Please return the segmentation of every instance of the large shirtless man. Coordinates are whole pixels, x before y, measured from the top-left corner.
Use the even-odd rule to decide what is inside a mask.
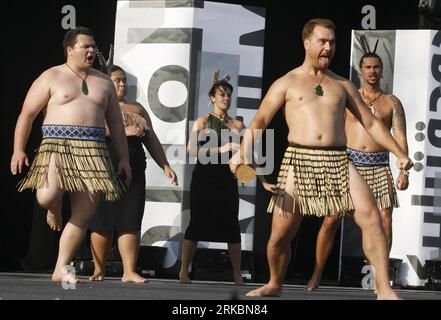
[[[347,144],[348,152],[360,174],[366,181],[373,193],[380,211],[382,224],[386,235],[388,257],[390,252],[392,243],[392,215],[393,207],[398,207],[398,201],[389,164],[389,152],[372,138],[355,116],[348,112],[346,114],[345,131],[348,138]],[[383,68],[383,62],[377,54],[369,52],[362,56],[359,63],[360,73],[363,83],[359,91],[371,110],[372,114],[383,122],[387,129],[392,130],[394,139],[407,154],[408,148],[406,134],[406,123],[404,110],[400,101],[396,96],[387,94],[381,90],[380,84]],[[305,289],[307,291],[315,290],[318,286],[328,257],[333,247],[335,235],[341,222],[342,218],[334,215],[325,217],[317,238],[315,267],[313,274]],[[396,181],[397,190],[405,190],[408,186],[408,176],[406,171],[401,169]]]
[[[123,187],[111,163],[104,139],[105,121],[109,129],[120,159],[118,171],[128,185],[131,180],[131,171],[129,163],[127,143],[114,87],[110,79],[104,74],[92,68],[97,50],[92,32],[89,28],[79,27],[66,33],[63,44],[67,60],[65,64],[52,67],[41,74],[34,82],[28,92],[16,125],[14,140],[14,150],[11,161],[11,171],[14,175],[22,172],[24,166],[29,164],[25,148],[34,120],[41,110],[44,114],[42,130],[43,139],[33,163],[26,177],[19,185],[19,190],[28,189],[37,189],[36,195],[38,203],[44,208],[48,209],[48,223],[53,230],[61,230],[61,220],[62,198],[65,191],[69,192],[71,200],[71,217],[61,235],[56,266],[51,279],[56,282],[65,281],[74,283],[78,281],[74,273],[69,273],[65,266],[69,265],[80,245],[86,232],[88,224],[101,193],[109,200],[116,200],[122,191]]]
[[[249,127],[253,134],[245,136],[241,146],[241,152],[236,154],[230,163],[231,170],[234,174],[241,162],[251,162],[244,157],[253,143],[251,138],[257,133],[257,129],[265,129],[277,111],[282,107],[289,130],[288,137],[289,144],[279,174],[276,193],[272,198],[268,210],[273,213],[272,228],[267,250],[270,272],[270,281],[265,285],[246,294],[250,296],[280,296],[291,251],[290,244],[298,229],[303,215],[348,215],[354,213],[355,222],[362,228],[364,251],[376,270],[377,292],[377,299],[397,299],[398,297],[389,285],[387,247],[385,235],[381,223],[380,214],[371,191],[352,163],[348,161],[346,150],[346,136],[344,130],[344,115],[347,107],[363,125],[372,137],[397,156],[397,164],[400,169],[408,169],[413,165],[405,151],[400,148],[382,122],[374,117],[353,84],[328,69],[335,50],[335,25],[328,19],[314,19],[305,24],[302,34],[305,51],[305,59],[302,65],[277,80],[270,88]]]

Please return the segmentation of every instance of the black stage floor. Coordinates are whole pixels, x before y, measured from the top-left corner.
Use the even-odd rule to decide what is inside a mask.
[[[73,288],[65,289],[61,284],[51,283],[49,274],[15,273],[0,273],[0,300],[171,300],[197,300],[201,301],[228,300],[261,300],[261,298],[251,298],[244,296],[247,291],[257,288],[260,284],[248,283],[244,286],[234,286],[231,282],[195,281],[188,285],[179,284],[177,280],[152,278],[147,284],[123,284],[116,278],[108,278],[103,282],[91,282],[85,277],[80,277],[81,282]],[[361,288],[354,288],[330,286],[321,286],[318,290],[308,293],[303,290],[304,286],[296,285],[284,285],[282,296],[278,297],[265,298],[265,300],[374,300],[375,296],[371,290],[365,290]],[[402,298],[406,300],[441,300],[441,291],[413,290],[397,290]]]

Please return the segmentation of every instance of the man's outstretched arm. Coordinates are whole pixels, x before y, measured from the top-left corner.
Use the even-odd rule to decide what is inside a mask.
[[[253,159],[248,159],[247,155],[251,155],[250,151],[254,140],[258,132],[258,129],[262,130],[266,129],[276,113],[285,103],[286,92],[288,88],[288,82],[287,75],[275,81],[270,88],[264,98],[258,110],[247,129],[242,141],[240,148],[240,152],[238,152],[230,159],[230,168],[233,173],[235,173],[239,165],[243,163],[251,164]]]

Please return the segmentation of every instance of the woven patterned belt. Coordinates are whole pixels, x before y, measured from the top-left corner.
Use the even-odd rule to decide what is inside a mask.
[[[361,166],[382,165],[388,165],[389,163],[389,152],[387,151],[373,152],[366,152],[358,151],[353,149],[347,148],[347,151],[350,157],[356,166],[357,165]]]
[[[105,141],[105,128],[99,127],[80,126],[68,125],[42,125],[42,131],[43,139],[48,138],[53,138],[66,139],[77,140],[100,141]]]

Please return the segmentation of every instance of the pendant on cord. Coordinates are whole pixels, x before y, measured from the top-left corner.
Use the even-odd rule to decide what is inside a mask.
[[[315,94],[318,96],[322,96],[324,95],[323,86],[322,88],[321,84],[317,84],[319,85],[315,86]]]
[[[82,81],[82,92],[84,95],[88,95],[89,92],[87,84],[84,78]]]

